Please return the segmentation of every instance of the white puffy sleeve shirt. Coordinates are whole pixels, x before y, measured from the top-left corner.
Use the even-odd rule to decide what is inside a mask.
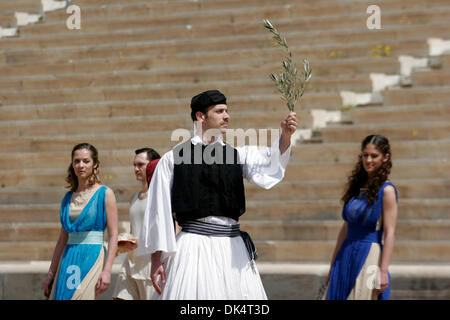
[[[157,251],[162,251],[163,255],[162,260],[176,252],[177,246],[172,216],[171,199],[171,192],[173,181],[174,158],[172,149],[161,158],[156,167],[149,188],[147,206],[145,212],[144,219],[138,242],[137,255],[149,255]],[[243,177],[261,187],[268,189],[274,186],[283,179],[285,170],[290,158],[291,146],[281,155],[279,149],[279,140],[270,147],[246,146],[236,148],[238,152],[243,171]],[[194,136],[191,140],[194,144],[198,143],[202,143],[200,136]]]

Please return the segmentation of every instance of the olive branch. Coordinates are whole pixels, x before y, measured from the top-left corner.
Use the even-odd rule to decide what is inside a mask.
[[[303,64],[304,71],[301,71],[302,77],[299,77],[297,69],[292,58],[292,54],[289,48],[285,37],[282,37],[278,30],[273,26],[269,20],[265,19],[263,21],[265,27],[271,32],[276,43],[285,49],[287,55],[282,62],[282,70],[279,75],[271,74],[270,77],[275,83],[278,89],[282,95],[282,99],[286,100],[287,106],[292,113],[295,104],[303,95],[306,87],[306,83],[311,79],[312,71],[308,60],[304,59]]]

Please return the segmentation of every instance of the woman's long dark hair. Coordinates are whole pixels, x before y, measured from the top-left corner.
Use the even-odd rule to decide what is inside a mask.
[[[388,179],[392,166],[392,155],[390,145],[388,139],[381,135],[369,135],[361,142],[361,153],[359,154],[357,162],[354,169],[348,179],[345,193],[341,199],[345,205],[352,197],[356,197],[360,194],[360,190],[367,182],[367,189],[366,194],[370,205],[376,200],[379,190],[383,184]],[[373,177],[368,182],[368,175],[363,166],[362,152],[366,146],[370,143],[374,145],[378,151],[379,151],[384,155],[389,154],[388,160],[382,163]]]
[[[101,183],[101,182],[98,176],[99,172],[99,167],[100,163],[98,157],[98,152],[96,148],[92,145],[88,143],[80,143],[73,147],[71,155],[71,162],[68,169],[68,174],[65,180],[70,185],[66,188],[70,188],[72,192],[76,191],[78,187],[78,179],[75,173],[73,166],[73,159],[75,151],[82,149],[86,149],[90,151],[94,163],[93,168],[93,174],[89,177],[88,182],[89,185],[93,185],[96,183]]]

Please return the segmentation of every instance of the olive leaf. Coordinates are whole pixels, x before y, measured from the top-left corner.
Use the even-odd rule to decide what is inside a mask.
[[[286,57],[282,62],[282,70],[279,75],[273,74],[270,75],[271,80],[275,83],[278,89],[282,95],[282,99],[285,100],[290,111],[294,111],[295,104],[303,95],[306,87],[306,83],[311,79],[312,73],[312,69],[308,60],[304,59],[303,62],[302,78],[298,76],[298,71],[292,58],[292,54],[286,40],[272,24],[269,20],[265,19],[263,21],[264,27],[268,29],[272,34],[273,38],[279,46],[283,47],[286,53]]]

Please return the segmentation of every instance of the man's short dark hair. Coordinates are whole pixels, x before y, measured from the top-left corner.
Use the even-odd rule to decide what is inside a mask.
[[[191,118],[194,122],[197,121],[196,114],[196,113],[200,111],[201,112],[206,115],[204,116],[207,117],[207,109],[210,107],[203,107],[202,109],[196,110],[192,110],[191,113]]]
[[[151,161],[157,159],[161,158],[161,157],[154,149],[150,148],[143,148],[135,150],[135,154],[138,155],[136,154],[144,153],[144,151],[147,155],[147,160]]]

